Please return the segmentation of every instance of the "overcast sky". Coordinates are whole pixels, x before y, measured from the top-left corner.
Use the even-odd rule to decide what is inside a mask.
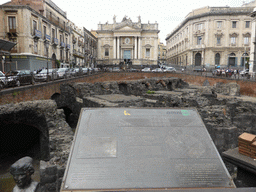
[[[186,15],[194,9],[200,8],[205,6],[218,7],[226,6],[235,7],[241,6],[243,2],[247,3],[252,1],[250,0],[122,0],[60,0],[51,0],[64,11],[66,11],[68,19],[75,23],[77,26],[86,28],[90,31],[90,29],[97,30],[97,24],[101,23],[102,25],[108,21],[111,25],[113,22],[113,16],[116,15],[117,22],[121,22],[121,21],[125,15],[129,17],[134,22],[138,21],[138,17],[140,14],[142,23],[148,23],[149,20],[151,23],[155,23],[156,20],[159,25],[159,31],[160,29],[159,37],[161,41],[165,44],[165,39],[167,34],[169,33],[183,21]],[[0,0],[1,4],[7,2],[7,0]]]

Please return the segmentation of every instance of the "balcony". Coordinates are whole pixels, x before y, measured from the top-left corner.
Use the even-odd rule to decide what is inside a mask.
[[[75,57],[84,58],[84,57],[83,53],[79,52],[75,50],[73,50],[73,54]]]
[[[49,41],[50,43],[51,39],[51,36],[46,34],[44,39],[46,40],[44,41]]]
[[[35,29],[34,33],[34,37],[35,39],[39,39],[43,36],[42,35],[41,31]]]
[[[70,44],[66,44],[66,49],[70,49],[71,48]]]
[[[15,29],[10,29],[9,27],[9,32],[7,33],[16,33],[17,32],[15,27]]]
[[[53,42],[53,45],[57,46],[58,44],[58,39],[56,38],[54,38],[52,44]]]
[[[60,43],[61,48],[65,48],[65,43],[63,42]]]

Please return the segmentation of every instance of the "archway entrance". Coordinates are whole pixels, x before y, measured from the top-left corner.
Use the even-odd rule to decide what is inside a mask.
[[[11,123],[7,124],[1,125],[0,134],[0,183],[5,181],[6,185],[4,186],[0,186],[0,188],[4,191],[11,191],[15,184],[13,179],[9,172],[9,169],[12,164],[19,159],[26,156],[29,156],[34,159],[33,164],[35,171],[33,175],[33,179],[39,182],[40,180],[39,167],[41,156],[40,138],[41,136],[40,131],[35,127],[26,124],[20,123]]]
[[[235,53],[232,53],[229,55],[228,66],[236,66],[236,57]]]
[[[195,66],[201,66],[201,54],[199,53],[198,52],[195,56]]]
[[[249,57],[248,53],[243,53],[242,57],[241,58],[241,65],[242,67],[246,64],[249,59]]]
[[[56,66],[56,54],[54,52],[52,55],[52,67],[54,68],[58,68],[60,66]]]
[[[32,126],[24,124],[12,123],[14,124],[9,124],[5,125],[1,128],[0,135],[0,156],[4,156],[1,159],[11,156],[17,156],[20,158],[25,156],[29,156],[33,158],[39,158],[41,157],[40,150],[40,131],[36,128]]]

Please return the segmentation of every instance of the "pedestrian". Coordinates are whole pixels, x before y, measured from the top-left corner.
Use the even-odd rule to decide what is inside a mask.
[[[234,73],[234,77],[236,80],[237,70],[237,69],[235,69],[233,75]]]

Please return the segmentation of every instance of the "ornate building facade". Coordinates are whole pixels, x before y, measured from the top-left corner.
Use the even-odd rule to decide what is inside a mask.
[[[86,66],[86,56],[85,52],[86,48],[85,34],[84,32],[85,28],[79,28],[67,18],[67,14],[62,10],[51,0],[11,0],[10,2],[0,5],[0,16],[3,22],[0,26],[0,39],[11,41],[18,44],[11,50],[11,61],[4,64],[7,66],[1,67],[6,71],[13,69],[24,69],[35,70],[43,68],[71,67],[80,66]],[[7,57],[6,61],[9,61]]]
[[[161,64],[165,64],[166,62],[166,47],[163,43],[159,41],[158,46],[158,62],[161,66]]]
[[[134,66],[149,65],[157,65],[158,55],[158,34],[159,32],[157,23],[151,24],[149,23],[145,24],[141,23],[141,19],[139,15],[138,22],[132,22],[131,18],[124,17],[120,23],[116,22],[116,17],[114,16],[113,20],[113,24],[99,24],[97,32],[98,44],[97,48],[98,50],[97,58],[97,63],[101,65],[113,65],[117,64],[126,63]]]
[[[208,67],[220,66],[225,67],[243,67],[248,60],[250,53],[250,44],[252,40],[251,27],[252,18],[249,16],[253,9],[254,8],[249,6],[247,7],[205,7],[191,11],[179,26],[166,37],[167,55],[167,63],[191,67],[203,66]]]
[[[97,57],[97,41],[96,32],[94,31],[89,31],[85,28],[83,28],[85,44],[85,66],[93,68],[98,66],[96,61]]]

